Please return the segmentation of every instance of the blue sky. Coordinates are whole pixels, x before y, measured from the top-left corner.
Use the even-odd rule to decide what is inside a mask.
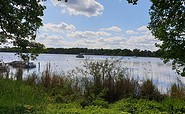
[[[40,28],[38,32],[37,41],[44,43],[46,47],[63,48],[71,48],[73,47],[97,49],[101,48],[108,49],[135,49],[135,48],[143,50],[155,50],[157,49],[154,44],[160,42],[154,38],[150,32],[147,28],[147,26],[150,20],[149,12],[150,4],[151,6],[150,0],[139,0],[138,5],[128,4],[126,0],[68,0],[67,4],[63,1],[53,0],[48,0],[43,4],[46,6],[46,10],[44,12],[43,21],[44,25]]]

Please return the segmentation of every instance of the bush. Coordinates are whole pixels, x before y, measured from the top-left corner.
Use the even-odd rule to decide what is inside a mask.
[[[171,114],[177,114],[177,113],[181,114],[185,113],[185,104],[184,100],[176,98],[169,98],[165,99],[162,103],[162,104],[167,112]]]
[[[108,108],[108,102],[102,99],[96,99],[92,101],[91,104],[91,105],[103,107],[101,108]]]
[[[111,108],[122,111],[127,112],[134,114],[138,114],[136,113],[143,114],[155,114],[161,112],[163,112],[164,111],[163,106],[159,103],[155,101],[151,101],[144,99],[136,100],[138,99],[126,98],[128,99],[123,99],[118,101],[111,105]]]

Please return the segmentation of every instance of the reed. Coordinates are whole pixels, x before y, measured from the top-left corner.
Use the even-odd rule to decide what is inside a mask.
[[[0,76],[3,77],[8,78],[9,76],[10,70],[8,66],[7,67],[7,63],[6,65],[5,63],[0,61]]]
[[[142,83],[144,84],[139,84],[137,79],[135,79],[125,73],[125,70],[122,68],[119,60],[108,60],[108,59],[104,61],[87,61],[83,64],[85,68],[81,69],[82,70],[77,69],[75,77],[79,77],[83,76],[79,83],[83,83],[83,94],[87,99],[87,96],[93,99],[101,98],[107,100],[105,101],[114,102],[123,98],[129,98],[127,97],[138,98],[145,98],[155,100],[160,100],[157,98],[162,98],[159,96],[162,96],[151,80],[147,80]]]
[[[185,89],[182,85],[174,83],[175,84],[172,84],[170,91],[170,96],[173,98],[179,98],[184,99],[185,97]]]
[[[139,97],[142,98],[146,99],[153,100],[161,101],[163,98],[163,96],[159,91],[155,85],[154,85],[152,80],[147,79],[147,80],[142,83],[139,90],[140,92],[139,93]]]
[[[16,80],[22,80],[23,78],[23,69],[20,67],[16,69],[16,71],[15,76]]]
[[[25,79],[24,81],[28,84],[31,85],[36,85],[38,81],[38,75],[37,77],[36,73],[31,74],[33,75],[28,75]]]
[[[133,78],[132,77],[132,76],[127,73],[125,73],[125,68],[124,70],[121,66],[121,62],[118,60],[108,60],[108,59],[104,61],[96,61],[88,60],[84,63],[84,67],[80,69],[81,68],[77,68],[66,74],[60,75],[52,72],[48,63],[48,65],[40,78],[33,75],[33,77],[31,78],[26,79],[29,80],[35,84],[43,86],[48,93],[54,97],[56,96],[60,99],[62,98],[69,99],[78,100],[79,98],[86,99],[84,100],[89,102],[84,104],[89,104],[95,99],[103,99],[106,101],[110,102],[114,102],[124,98],[145,98],[145,99],[161,101],[163,98],[163,96],[159,91],[155,85],[154,85],[152,80],[146,80],[141,84],[139,84],[138,80]],[[63,102],[64,100],[57,100]]]

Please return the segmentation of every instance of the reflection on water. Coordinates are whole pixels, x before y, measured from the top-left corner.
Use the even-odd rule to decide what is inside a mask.
[[[83,66],[84,61],[88,58],[88,60],[102,60],[114,58],[121,60],[121,63],[122,67],[126,69],[126,73],[135,78],[141,81],[148,78],[153,80],[156,85],[158,85],[158,88],[162,90],[162,91],[166,91],[166,87],[170,87],[171,82],[172,83],[177,82],[177,79],[182,81],[184,84],[184,79],[171,69],[171,63],[164,64],[161,59],[157,58],[141,57],[134,58],[136,57],[132,57],[114,56],[116,57],[110,56],[103,56],[89,55],[85,55],[86,59],[82,58],[76,58],[76,55],[62,54],[41,54],[37,59],[35,62],[36,64],[36,68],[32,69],[29,70],[25,69],[22,71],[23,75],[23,78],[29,74],[35,73],[39,75],[46,69],[47,64],[50,64],[51,68],[51,72],[52,71],[56,73],[61,74],[70,70],[72,70],[76,67],[78,67],[82,68]],[[0,51],[0,60],[4,61],[5,63],[17,60],[21,60],[13,53],[1,53]],[[16,69],[11,69],[10,73],[10,77],[12,77],[15,75]]]

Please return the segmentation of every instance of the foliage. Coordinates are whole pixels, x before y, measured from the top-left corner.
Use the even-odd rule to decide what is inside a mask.
[[[185,113],[185,104],[184,99],[174,98],[169,98],[165,100],[161,103],[164,108],[166,111],[167,112],[170,114],[181,114]]]
[[[185,53],[184,55],[185,49],[185,1],[183,0],[151,0],[152,4],[151,8],[150,9],[151,20],[149,24],[149,27],[155,37],[161,41],[161,43],[157,45],[163,53],[162,57],[163,57],[165,62],[169,61],[170,59],[173,60],[173,66],[177,71],[179,73],[183,76],[184,73],[182,72],[185,72]],[[177,67],[182,67],[182,69],[180,69]]]
[[[80,107],[78,104],[74,103],[71,103],[67,104],[49,104],[45,111],[44,112],[44,113],[55,114],[57,113],[64,114],[62,113],[67,114],[65,113],[69,114],[67,113],[72,114],[114,114],[122,112],[120,111],[114,110],[106,108],[104,108],[97,106],[88,106],[84,108]]]
[[[129,3],[133,3],[131,4],[136,5],[138,0],[127,0],[128,2]]]
[[[13,44],[13,46],[15,46],[19,48],[19,53],[22,58],[22,59],[27,61],[31,58],[34,59],[37,54],[41,52],[44,47],[44,45],[35,41],[36,36],[36,32],[39,27],[42,26],[42,21],[41,16],[44,16],[43,11],[45,8],[45,7],[41,5],[40,0],[21,1],[19,0],[1,0],[0,9],[0,44],[9,42],[7,43]],[[32,53],[30,54],[27,53]]]
[[[128,99],[123,99],[111,105],[112,108],[115,109],[123,111],[130,113],[134,114],[133,113],[149,114],[153,114],[161,112],[163,112],[163,110],[164,110],[162,105],[159,103],[155,101],[150,101],[143,99],[138,100],[136,99],[126,98]]]
[[[96,99],[92,101],[90,105],[99,106],[103,108],[108,108],[108,102],[102,99]]]

